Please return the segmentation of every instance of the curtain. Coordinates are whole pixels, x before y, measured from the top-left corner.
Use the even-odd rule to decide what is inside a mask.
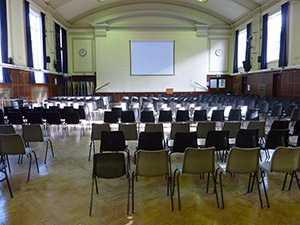
[[[63,28],[61,28],[62,32],[62,41],[63,57],[63,66],[62,64],[63,71],[61,72],[65,73],[68,73],[68,64],[67,49],[67,33],[65,29]]]
[[[7,19],[6,4],[6,0],[0,0],[0,32],[1,36],[0,39],[1,43],[2,59],[1,59],[3,63],[8,63],[8,46],[7,27]],[[10,75],[9,73],[9,69],[7,68],[3,68],[3,82],[6,83],[11,83]]]
[[[287,47],[288,29],[288,10],[289,2],[287,2],[281,6],[282,22],[281,32],[280,43],[279,63],[278,67],[283,67],[287,66]]]
[[[43,53],[43,69],[45,69],[46,71],[47,67],[46,50],[46,36],[45,19],[45,15],[42,11],[41,14],[42,30],[42,37]],[[49,84],[49,82],[48,78],[47,73],[44,73],[44,82],[45,84]]]
[[[235,41],[235,45],[234,58],[233,73],[237,73],[238,71],[238,42],[239,30],[236,30]]]
[[[58,72],[62,72],[61,63],[61,55],[60,38],[60,31],[61,27],[56,22],[55,24],[55,33],[56,49],[56,71]]]
[[[251,67],[251,38],[252,40],[251,33],[251,23],[250,23],[248,24],[247,25],[247,34],[246,51],[245,62],[247,66],[246,66],[245,70],[246,72],[250,71]]]
[[[33,61],[32,48],[31,35],[30,24],[29,7],[29,2],[25,0],[24,2],[25,6],[25,20],[26,36],[27,54],[27,66],[31,68],[33,68]],[[29,81],[31,84],[35,84],[36,83],[35,81],[34,72],[30,71],[29,74]]]
[[[266,14],[263,16],[262,33],[262,41],[261,56],[261,60],[260,69],[267,69],[267,48],[268,32],[267,33],[268,27],[268,14]]]

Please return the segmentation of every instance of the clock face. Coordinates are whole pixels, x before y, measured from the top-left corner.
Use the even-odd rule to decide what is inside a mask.
[[[216,49],[215,51],[215,55],[219,57],[223,54],[223,51],[220,49]]]
[[[82,49],[79,50],[79,55],[82,57],[86,56],[87,52],[87,50],[82,48]]]

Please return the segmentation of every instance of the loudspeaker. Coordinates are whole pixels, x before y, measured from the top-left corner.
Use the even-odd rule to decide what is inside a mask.
[[[50,63],[51,61],[51,57],[50,56],[46,56],[46,63]]]
[[[251,67],[251,65],[249,61],[243,61],[243,67],[245,72],[246,72],[250,71]]]
[[[261,56],[258,56],[257,61],[259,64],[261,61]]]

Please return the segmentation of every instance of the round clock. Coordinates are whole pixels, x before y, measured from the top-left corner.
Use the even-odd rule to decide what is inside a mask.
[[[86,56],[87,52],[87,50],[82,48],[82,49],[79,50],[79,55],[82,57]]]
[[[220,49],[216,49],[215,51],[215,55],[219,57],[223,54],[223,51]]]

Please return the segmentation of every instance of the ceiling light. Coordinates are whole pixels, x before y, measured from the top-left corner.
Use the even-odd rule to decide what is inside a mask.
[[[207,0],[196,0],[199,2],[203,3],[207,2]]]

